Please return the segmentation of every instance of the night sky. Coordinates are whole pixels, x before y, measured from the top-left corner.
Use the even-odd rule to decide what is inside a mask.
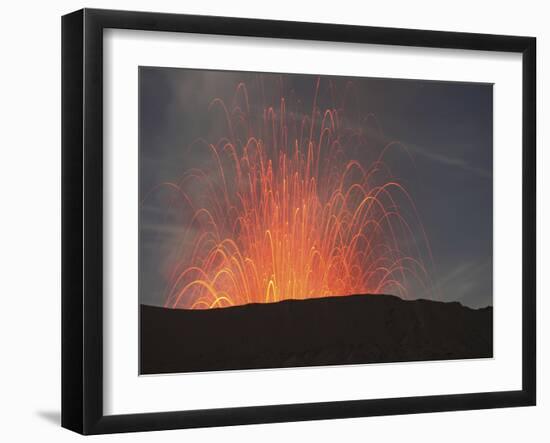
[[[388,160],[394,173],[412,195],[428,236],[434,263],[431,276],[443,301],[456,301],[475,308],[492,305],[492,182],[492,167],[493,89],[491,84],[412,80],[335,77],[322,76],[318,106],[345,102],[346,107],[359,116],[370,115],[370,119],[354,122],[364,125],[378,147],[397,140],[412,154],[412,161],[397,149]],[[234,72],[141,67],[139,73],[139,122],[140,166],[139,170],[140,226],[139,248],[140,303],[162,306],[166,282],[166,267],[171,255],[171,241],[178,228],[165,212],[166,201],[150,191],[159,183],[177,180],[190,164],[187,147],[197,138],[217,135],[216,123],[209,116],[208,105],[217,96],[230,104],[238,83],[244,80],[249,90],[251,111],[261,112],[265,103],[277,105],[281,92],[290,97],[306,112],[311,110],[317,76],[286,74],[281,75]],[[354,87],[345,95],[346,86],[351,81]],[[418,292],[418,299],[427,296]],[[353,153],[361,156],[369,153]]]

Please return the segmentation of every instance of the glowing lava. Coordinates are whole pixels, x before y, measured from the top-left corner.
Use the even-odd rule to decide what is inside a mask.
[[[231,108],[215,98],[210,105],[209,116],[223,114],[226,135],[212,142],[201,140],[194,143],[192,149],[208,150],[209,167],[187,170],[178,182],[161,184],[172,190],[190,216],[175,246],[177,250],[171,269],[165,303],[167,307],[201,309],[253,303],[340,295],[392,293],[407,299],[411,286],[430,290],[431,282],[422,257],[429,257],[429,246],[412,199],[383,161],[384,153],[393,146],[389,144],[376,159],[367,164],[350,157],[350,153],[367,148],[364,141],[365,129],[347,126],[339,108],[319,109],[317,104],[319,87],[318,79],[311,114],[303,115],[287,110],[287,100],[283,96],[277,106],[264,106],[252,117],[245,84],[238,84]]]

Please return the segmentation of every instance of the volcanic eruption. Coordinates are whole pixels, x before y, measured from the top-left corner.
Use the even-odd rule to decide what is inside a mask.
[[[207,161],[187,168],[178,180],[161,184],[151,192],[164,188],[171,192],[170,204],[182,208],[182,235],[173,240],[174,250],[165,297],[165,306],[173,308],[205,309],[247,304],[358,294],[391,293],[405,299],[414,297],[409,288],[420,288],[423,294],[433,295],[433,286],[427,264],[433,266],[429,244],[412,197],[384,159],[389,150],[401,150],[406,161],[411,161],[404,146],[397,142],[386,142],[377,153],[369,141],[374,115],[352,116],[346,109],[346,99],[354,85],[348,84],[339,104],[320,106],[321,77],[311,83],[314,90],[312,107],[305,113],[296,101],[281,92],[276,104],[250,105],[246,83],[237,84],[232,102],[228,105],[220,98],[213,98],[206,112],[222,133],[214,139],[200,138],[189,146],[188,157],[198,150]],[[372,160],[364,162],[366,150]],[[334,85],[329,81],[329,89],[334,92]]]

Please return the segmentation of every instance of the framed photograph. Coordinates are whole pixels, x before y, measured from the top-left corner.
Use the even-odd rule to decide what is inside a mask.
[[[535,405],[536,396],[535,313],[536,307],[535,38],[185,15],[83,9],[62,18],[62,271],[62,426],[83,434],[92,434]]]

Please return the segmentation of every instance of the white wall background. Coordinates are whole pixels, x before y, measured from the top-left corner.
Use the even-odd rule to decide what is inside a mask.
[[[245,0],[185,2],[122,0],[81,2],[54,0],[50,2],[5,2],[2,7],[0,89],[0,294],[0,437],[5,442],[32,441],[76,441],[84,438],[59,427],[60,401],[60,43],[60,15],[85,6],[92,7],[251,17],[506,34],[530,35],[538,37],[539,230],[549,219],[549,201],[543,202],[544,196],[550,195],[550,180],[541,176],[543,169],[550,173],[549,157],[542,152],[545,122],[550,120],[550,111],[544,112],[550,102],[550,94],[543,84],[543,78],[550,76],[550,34],[544,2],[534,0],[481,2],[466,0],[448,3],[428,0],[381,2],[363,2],[348,0],[313,2],[287,0],[250,2]],[[539,241],[538,357],[539,382],[538,407],[328,421],[135,434],[95,437],[93,441],[222,441],[226,442],[335,441],[418,441],[426,442],[500,441],[549,441],[550,385],[545,376],[550,368],[550,353],[546,344],[550,337],[550,325],[544,322],[548,305],[543,294],[550,289],[549,267],[550,234],[540,232]]]

